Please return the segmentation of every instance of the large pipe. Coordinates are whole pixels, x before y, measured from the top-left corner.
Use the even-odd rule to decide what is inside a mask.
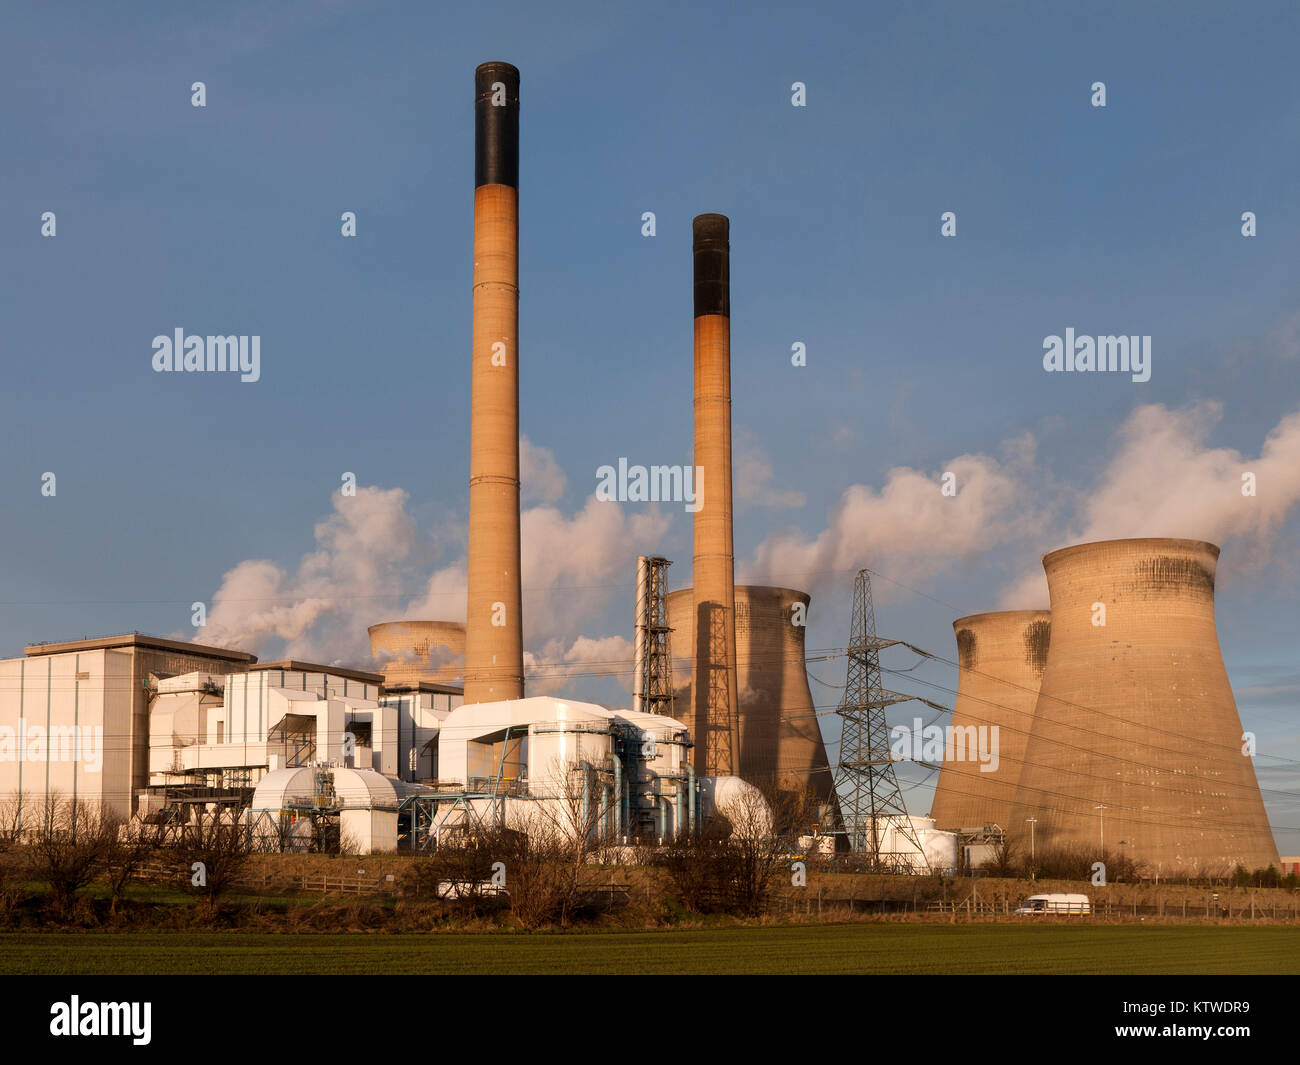
[[[610,753],[613,771],[613,809],[615,824],[614,838],[620,838],[624,835],[623,820],[623,802],[622,761],[616,753]]]
[[[698,804],[698,789],[694,767],[687,763],[686,769],[687,775],[687,804],[686,815],[687,823],[686,827],[688,836],[693,836],[695,831],[696,815]]]
[[[476,96],[471,459],[469,494],[468,563],[464,702],[468,703],[523,698],[520,557],[518,371],[518,157],[519,71],[509,63],[491,62],[476,69]]]
[[[729,221],[723,214],[697,215],[693,223],[694,302],[694,432],[695,500],[693,574],[695,628],[694,667],[692,673],[691,719],[687,721],[696,742],[696,770],[701,776],[731,775],[739,771],[736,740],[738,729],[732,514],[729,268]]]

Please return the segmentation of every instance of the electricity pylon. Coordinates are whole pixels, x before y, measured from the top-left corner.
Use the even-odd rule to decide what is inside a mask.
[[[847,679],[843,699],[837,711],[842,720],[841,743],[835,773],[835,788],[852,852],[865,855],[874,871],[905,864],[907,873],[915,871],[911,863],[881,856],[882,838],[893,817],[897,832],[915,847],[928,871],[929,865],[905,807],[891,755],[886,708],[915,697],[885,690],[881,684],[880,650],[900,642],[877,637],[869,570],[861,569],[856,577],[848,654]]]

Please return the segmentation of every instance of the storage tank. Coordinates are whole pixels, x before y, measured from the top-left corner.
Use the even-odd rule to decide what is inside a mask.
[[[424,680],[452,686],[462,684],[466,636],[464,623],[426,620],[406,620],[375,624],[368,628],[372,657],[380,664],[386,686],[412,685]]]
[[[796,605],[805,619],[811,598],[807,593],[789,588],[761,586],[736,586],[734,590],[737,661],[739,775],[750,781],[763,782],[774,779],[784,787],[812,793],[827,800],[833,789],[829,764],[807,678],[805,662],[805,625],[794,624]],[[667,595],[667,617],[675,649],[694,648],[694,590],[686,587]],[[693,710],[689,702],[690,679],[688,666],[677,678],[679,686],[675,695],[680,716],[694,735]]]
[[[961,618],[953,623],[958,653],[958,688],[942,765],[930,814],[939,828],[954,831],[994,824],[1009,830],[1016,791],[1049,648],[1050,612],[1029,610],[982,613]],[[976,753],[981,749],[996,752],[996,764],[991,758],[983,765],[971,753],[972,737]]]
[[[1070,844],[1125,854],[1159,873],[1229,871],[1238,863],[1249,869],[1278,864],[1278,854],[1266,817],[1251,758],[1244,754],[1242,728],[1220,652],[1214,616],[1214,585],[1219,548],[1210,543],[1179,539],[1131,539],[1080,544],[1044,556],[1053,628],[1012,821],[1012,830],[1024,834],[1024,818],[1035,817],[1037,847]]]

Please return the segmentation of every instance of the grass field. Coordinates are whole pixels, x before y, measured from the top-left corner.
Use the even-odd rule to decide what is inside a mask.
[[[0,935],[0,974],[475,974],[636,973],[667,974],[895,973],[904,974],[1074,973],[1201,974],[1300,973],[1300,929],[1270,926],[997,925],[844,924],[605,933],[535,934],[12,933]]]

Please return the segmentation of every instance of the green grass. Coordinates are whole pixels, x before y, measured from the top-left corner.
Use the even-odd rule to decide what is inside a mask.
[[[846,924],[657,931],[556,934],[458,934],[88,933],[0,933],[0,974],[136,974],[537,973],[763,974],[768,973],[1025,973],[1300,973],[1300,929],[1227,926]]]

